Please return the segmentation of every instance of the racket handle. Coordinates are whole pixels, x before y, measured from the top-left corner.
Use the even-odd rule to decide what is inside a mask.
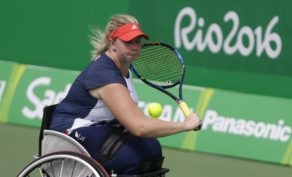
[[[185,118],[187,118],[190,114],[191,112],[188,106],[185,102],[180,100],[178,103],[180,108],[184,114]]]

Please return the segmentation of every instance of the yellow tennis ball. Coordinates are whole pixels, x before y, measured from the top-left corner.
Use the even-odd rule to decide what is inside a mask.
[[[158,103],[150,103],[148,106],[147,111],[148,109],[148,113],[152,118],[156,118],[160,117],[160,116],[162,112],[162,106]]]

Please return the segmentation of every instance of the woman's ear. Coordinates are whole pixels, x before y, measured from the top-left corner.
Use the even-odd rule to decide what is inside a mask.
[[[115,40],[114,39],[110,39],[109,42],[111,50],[115,52],[116,50],[115,44]]]
[[[116,48],[114,47],[112,47],[112,51],[115,52],[116,52]]]

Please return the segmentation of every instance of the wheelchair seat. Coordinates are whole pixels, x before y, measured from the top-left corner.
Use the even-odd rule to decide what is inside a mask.
[[[74,152],[85,155],[89,157],[91,157],[90,156],[86,149],[79,143],[76,140],[69,136],[59,132],[51,130],[44,130],[43,139],[42,141],[41,156],[43,156],[50,153],[63,151],[67,151]]]

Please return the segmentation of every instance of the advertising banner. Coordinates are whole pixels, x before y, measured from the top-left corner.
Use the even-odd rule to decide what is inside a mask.
[[[198,112],[203,120],[203,128],[199,133],[193,132],[179,134],[159,139],[163,145],[176,148],[233,156],[284,164],[288,164],[292,155],[292,119],[290,119],[292,112],[292,100],[279,98],[254,95],[218,90],[207,89],[193,90],[184,89],[184,94],[189,98],[190,105],[194,111]],[[142,101],[145,97],[150,98],[149,92],[143,92],[142,97]],[[180,119],[175,119],[175,115],[173,115],[172,121],[184,121],[183,115]],[[168,111],[168,103],[164,107],[164,113]],[[175,111],[178,107],[174,104],[171,109]],[[163,116],[169,116],[162,114],[161,119],[167,119]],[[152,97],[159,98],[159,94]],[[174,102],[171,100],[166,103]]]
[[[10,62],[0,61],[0,121],[2,122],[6,122],[7,120],[7,108],[10,103],[11,97],[13,93],[14,85],[16,84],[17,80],[15,77],[16,72],[19,65],[16,63]]]
[[[292,113],[292,100],[288,99],[249,94],[206,88],[184,85],[183,92],[184,99],[191,109],[196,112],[203,120],[203,126],[201,132],[188,132],[161,138],[160,141],[164,146],[187,150],[205,152],[271,162],[285,164],[291,164],[292,160],[292,121],[291,117]],[[58,103],[67,93],[73,81],[80,72],[75,71],[55,69],[43,67],[10,63],[0,64],[1,78],[1,98],[0,113],[1,121],[37,127],[40,126],[44,106]],[[163,108],[162,115],[158,118],[166,121],[179,122],[184,121],[184,116],[176,102],[164,94],[144,84],[138,80],[134,80],[136,89],[139,96],[139,107],[147,117],[147,104],[154,102],[159,102]],[[177,95],[177,88],[172,88],[170,91]]]
[[[15,86],[13,94],[11,98],[10,103],[6,108],[8,120],[9,122],[14,123],[33,126],[39,126],[41,121],[44,106],[53,104],[59,102],[67,93],[70,87],[73,80],[79,72],[72,71],[66,70],[53,69],[44,67],[40,67],[28,65],[22,65],[21,70],[16,78],[18,78],[18,82]]]
[[[203,131],[199,134],[197,150],[201,151],[248,158],[279,163],[287,163],[286,158],[291,157],[291,144],[292,140],[291,136],[292,132],[292,121],[291,117],[292,113],[292,100],[272,97],[269,97],[216,90],[211,99],[203,117],[204,118]]]

